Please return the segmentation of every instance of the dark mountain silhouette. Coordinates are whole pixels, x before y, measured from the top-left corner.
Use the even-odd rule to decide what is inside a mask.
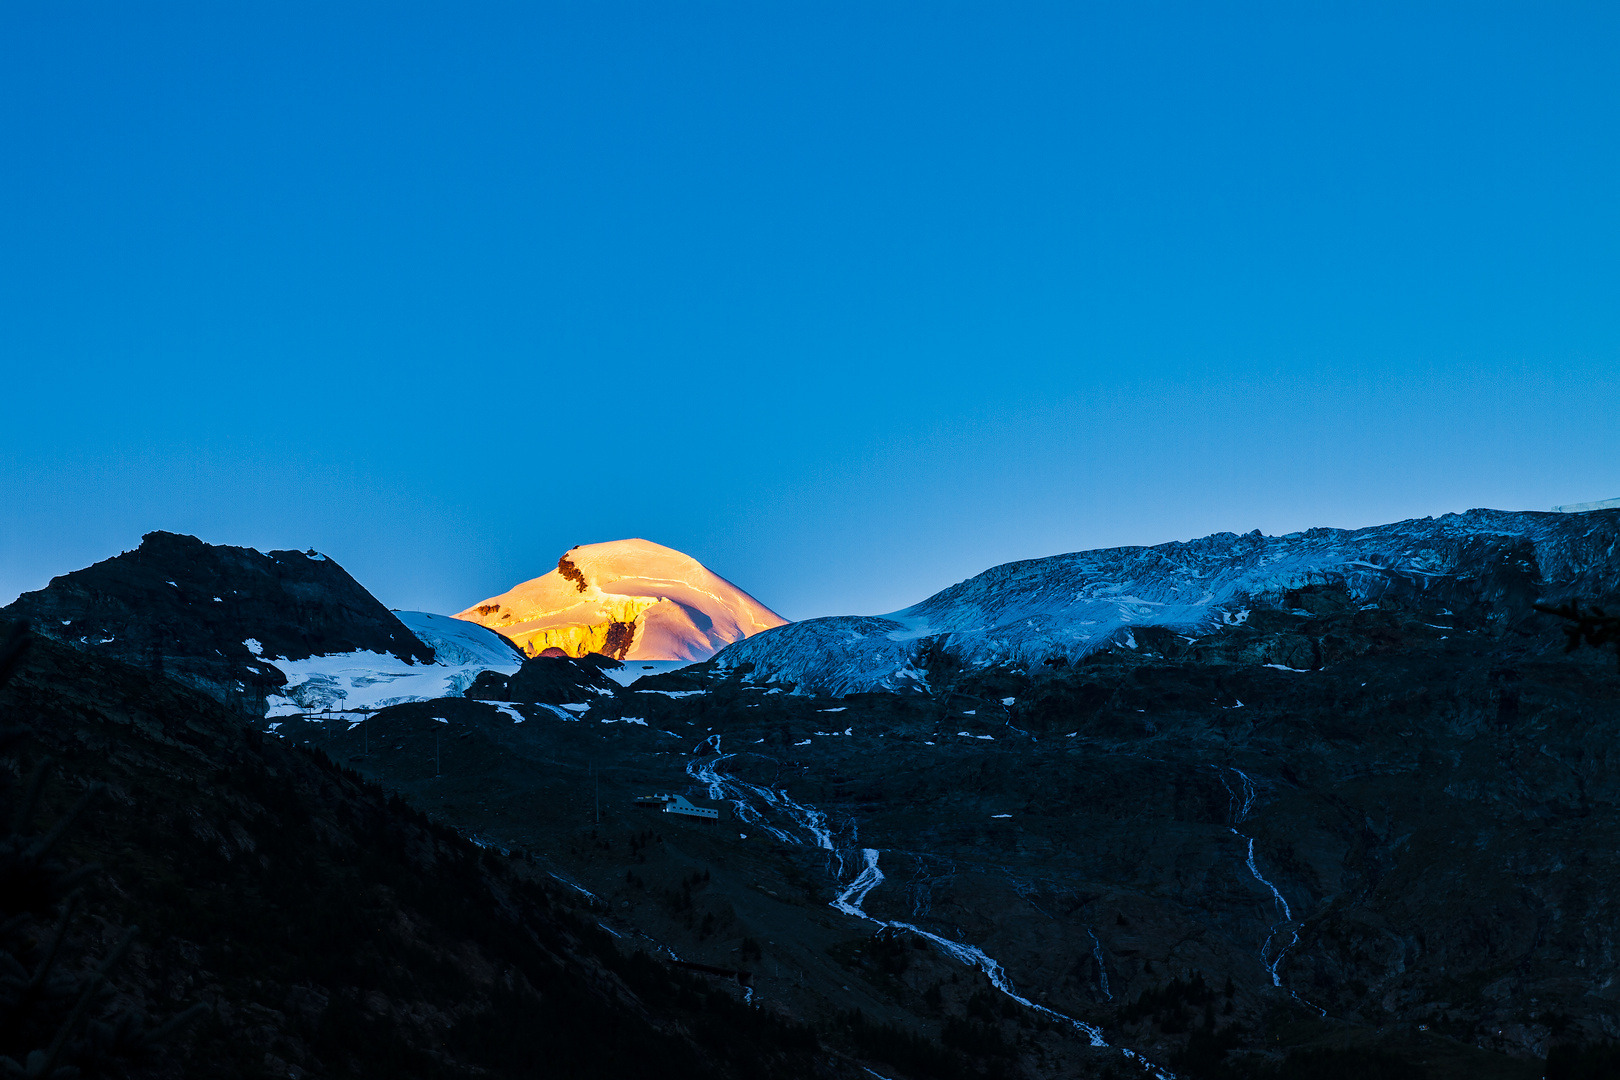
[[[334,561],[313,552],[270,551],[206,544],[191,536],[157,531],[146,535],[137,549],[53,579],[45,589],[23,595],[0,612],[6,619],[27,619],[37,632],[92,653],[169,675],[249,714],[262,715],[265,695],[285,681],[270,661],[367,650],[421,663],[432,662],[434,653]]]

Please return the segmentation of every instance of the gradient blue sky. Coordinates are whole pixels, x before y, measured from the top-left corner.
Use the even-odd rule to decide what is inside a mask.
[[[1165,542],[1225,530],[1358,526],[1479,506],[1526,508],[1620,496],[1620,5],[1067,3],[114,4],[11,1],[0,16],[0,603],[164,528],[218,542],[325,550],[391,606],[452,611],[548,569],[569,545],[637,534],[688,551],[790,617],[893,610],[998,562],[1091,547]]]

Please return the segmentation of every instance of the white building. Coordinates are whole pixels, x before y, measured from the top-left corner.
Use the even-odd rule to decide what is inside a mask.
[[[712,821],[719,821],[719,810],[697,807],[682,795],[651,795],[635,798],[636,806],[661,807],[662,812]]]

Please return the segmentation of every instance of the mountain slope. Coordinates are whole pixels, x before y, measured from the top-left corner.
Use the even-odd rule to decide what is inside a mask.
[[[787,622],[758,601],[685,554],[638,538],[575,547],[560,557],[558,568],[460,612],[456,617],[494,629],[518,644],[530,657],[552,648],[574,657],[597,651],[621,660],[704,661],[726,645]]]
[[[95,654],[163,672],[249,713],[262,713],[265,698],[286,681],[271,659],[306,660],[315,656],[361,652],[388,656],[405,665],[433,663],[435,653],[334,561],[314,552],[272,551],[206,544],[194,537],[156,531],[145,536],[138,548],[52,580],[45,589],[25,594],[0,612],[10,619],[28,619],[37,631]]]
[[[978,668],[1001,666],[1028,669],[1050,662],[1070,663],[1108,646],[1134,647],[1136,627],[1161,627],[1194,637],[1244,620],[1252,607],[1291,609],[1290,595],[1314,586],[1342,586],[1353,603],[1373,604],[1383,597],[1423,593],[1444,608],[1501,618],[1524,618],[1535,599],[1598,598],[1620,594],[1620,510],[1568,515],[1477,510],[1353,531],[1321,528],[1279,537],[1223,533],[1184,543],[1080,552],[1000,565],[889,616],[819,618],[776,628],[727,648],[715,661],[724,670],[752,664],[751,680],[795,683],[800,692],[849,693],[922,687],[937,656]],[[1277,660],[1289,666],[1319,666],[1308,656]]]
[[[319,757],[250,730],[217,702],[162,676],[39,638],[18,679],[0,689],[0,728],[21,735],[0,760],[0,810],[11,818],[19,782],[49,755],[56,762],[35,819],[55,821],[95,782],[107,793],[68,834],[66,854],[74,864],[98,863],[70,951],[101,955],[133,924],[142,928],[136,947],[112,973],[115,1000],[163,1015],[201,999],[212,1014],[177,1038],[168,1056],[121,1073],[86,1062],[87,1077],[179,1078],[353,1077],[450,1080],[531,1076],[836,1077],[862,1075],[819,1051],[810,1031],[738,1001],[738,992],[618,948],[583,895],[562,887],[522,856],[483,850]]]

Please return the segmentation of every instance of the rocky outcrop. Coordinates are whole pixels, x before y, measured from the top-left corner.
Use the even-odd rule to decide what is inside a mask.
[[[467,698],[504,702],[560,704],[593,700],[601,694],[611,695],[619,686],[603,672],[620,668],[619,662],[601,654],[589,654],[585,657],[543,656],[526,659],[519,670],[510,674],[493,670],[483,672],[464,694]]]

